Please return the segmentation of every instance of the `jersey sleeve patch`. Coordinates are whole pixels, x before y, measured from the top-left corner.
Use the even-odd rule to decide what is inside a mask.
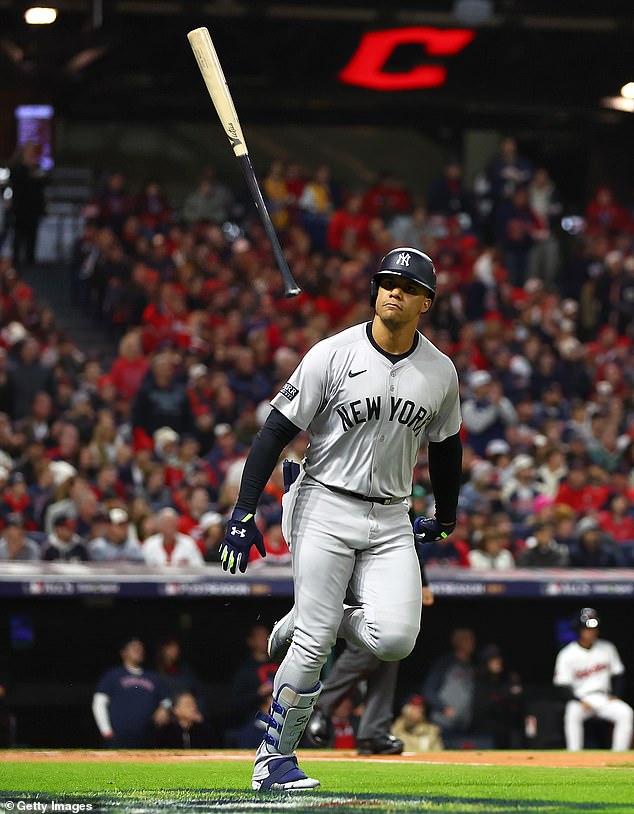
[[[290,402],[299,394],[299,390],[288,381],[280,390],[280,394],[287,398]]]

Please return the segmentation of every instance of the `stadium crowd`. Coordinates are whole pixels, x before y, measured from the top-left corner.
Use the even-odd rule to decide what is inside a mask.
[[[450,159],[421,202],[388,171],[365,189],[342,189],[325,165],[308,174],[296,163],[273,162],[262,185],[289,264],[303,292],[287,300],[265,233],[247,197],[223,184],[209,167],[178,210],[154,179],[133,195],[122,172],[112,171],[98,184],[72,258],[72,298],[119,343],[113,363],[75,345],[9,256],[0,261],[0,560],[132,561],[175,565],[214,562],[237,493],[245,452],[269,410],[268,403],[308,348],[327,335],[370,316],[368,280],[378,258],[395,245],[415,245],[434,258],[438,274],[437,298],[421,329],[454,360],[459,373],[463,406],[464,463],[458,527],[449,539],[425,547],[427,563],[476,569],[550,566],[609,567],[634,566],[634,201],[619,203],[609,186],[598,188],[570,233],[561,229],[562,205],[549,169],[534,166],[508,137],[490,167],[467,186],[458,160]],[[280,529],[281,466],[267,487],[258,515],[271,564],[290,560]],[[434,513],[425,452],[422,448],[411,495],[413,514]],[[285,456],[300,460],[308,439],[301,433]]]

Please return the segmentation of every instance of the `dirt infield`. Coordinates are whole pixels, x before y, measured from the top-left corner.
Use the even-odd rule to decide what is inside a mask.
[[[557,751],[481,751],[473,750],[420,753],[407,753],[396,756],[374,756],[361,758],[353,751],[308,750],[297,753],[302,760],[327,760],[396,762],[400,763],[555,767],[583,767],[594,768],[634,766],[634,752],[590,751],[573,752]],[[0,750],[0,762],[97,762],[163,762],[248,760],[252,758],[252,752],[232,750],[191,750],[173,751],[139,750]]]

